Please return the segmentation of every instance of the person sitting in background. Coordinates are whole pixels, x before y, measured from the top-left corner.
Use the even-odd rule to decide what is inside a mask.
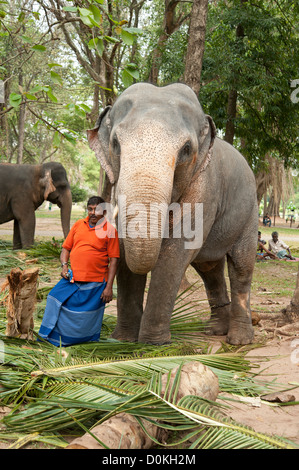
[[[105,218],[106,212],[103,208],[104,200],[96,195],[88,200],[87,206],[88,214],[86,218],[76,221],[70,231],[62,246],[62,251],[60,257],[62,270],[61,274],[62,278],[48,294],[46,307],[38,336],[59,347],[90,341],[97,341],[100,336],[105,305],[112,300],[113,292],[113,283],[116,272],[119,255],[119,243],[117,231]],[[70,259],[71,269],[67,268]]]
[[[265,226],[269,225],[267,226],[271,227],[271,219],[268,213],[267,212],[263,218],[263,225]]]
[[[262,232],[258,231],[258,243],[260,243],[264,245],[266,245],[266,241],[262,239],[261,238],[261,233]]]
[[[257,260],[261,260],[270,258],[273,259],[278,259],[276,255],[272,253],[268,250],[267,249],[265,245],[266,245],[266,241],[262,240],[261,239],[261,233],[262,232],[258,231],[258,243],[257,252],[256,256]]]
[[[272,240],[269,241],[269,251],[276,255],[279,259],[288,259],[295,260],[291,253],[289,246],[287,245],[282,241],[278,239],[279,235],[276,231],[272,233]]]

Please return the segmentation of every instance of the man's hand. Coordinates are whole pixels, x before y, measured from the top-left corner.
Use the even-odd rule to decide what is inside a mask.
[[[113,295],[113,291],[112,287],[108,286],[106,286],[101,296],[101,298],[105,303],[109,303],[112,299]]]
[[[61,276],[62,277],[66,279],[68,279],[68,267],[69,266],[65,265],[62,267]]]
[[[68,279],[68,262],[70,255],[70,251],[64,248],[63,247],[60,256],[61,266],[62,268],[61,273],[61,277]]]

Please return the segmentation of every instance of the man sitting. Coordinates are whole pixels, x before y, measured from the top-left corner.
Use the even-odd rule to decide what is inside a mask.
[[[269,241],[269,251],[276,255],[279,259],[286,259],[295,260],[291,253],[289,246],[287,245],[282,241],[278,239],[279,234],[276,231],[272,233],[272,240]]]
[[[271,253],[266,247],[266,243],[265,241],[261,239],[261,233],[262,232],[258,231],[258,243],[257,252],[256,256],[257,260],[261,260],[270,258],[274,259],[278,259],[275,254]]]
[[[117,231],[105,218],[106,211],[100,206],[105,202],[102,198],[95,196],[88,200],[87,204],[88,216],[75,222],[63,244],[60,257],[62,270],[61,274],[62,278],[54,288],[49,293],[42,323],[38,335],[56,346],[63,346],[90,341],[97,341],[100,336],[103,316],[106,303],[112,301],[113,287],[113,281],[115,277],[119,255],[119,244]],[[69,260],[71,264],[71,270],[67,269]]]
[[[271,219],[268,213],[267,212],[263,218],[263,225],[265,226],[269,225],[267,226],[271,227]]]

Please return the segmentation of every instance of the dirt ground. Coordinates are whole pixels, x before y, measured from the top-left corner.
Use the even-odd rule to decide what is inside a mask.
[[[279,384],[285,385],[285,389],[295,388],[286,391],[282,393],[274,393],[273,397],[274,401],[258,400],[252,400],[252,402],[246,403],[239,402],[234,404],[230,410],[229,415],[238,422],[243,423],[253,428],[255,431],[275,435],[289,439],[299,446],[299,405],[279,406],[279,401],[299,401],[299,337],[295,338],[285,338],[278,336],[271,340],[262,348],[258,348],[251,351],[247,356],[252,362],[260,365],[261,370],[265,370],[261,375],[264,381],[266,373],[266,378],[270,381],[274,380]]]
[[[282,332],[276,321],[271,319],[267,313],[259,312],[261,318],[258,324],[254,326],[255,332],[255,347],[248,352],[246,356],[253,364],[258,364],[259,368],[255,369],[261,380],[274,381],[283,385],[284,392],[275,393],[274,401],[269,401],[265,399],[256,399],[245,402],[239,401],[230,401],[226,400],[227,395],[223,395],[218,398],[230,406],[229,415],[237,421],[251,427],[257,431],[280,436],[291,440],[299,446],[299,404],[284,406],[278,404],[282,401],[299,402],[299,329],[290,327],[289,332]],[[279,312],[289,304],[291,297],[272,294],[268,300],[263,296],[258,287],[252,295],[251,300],[252,305],[259,305],[263,303],[273,308],[274,313]],[[63,237],[59,219],[52,219],[38,218],[36,226],[36,239],[52,236],[59,238]],[[12,233],[12,222],[0,226],[0,237],[7,239]],[[198,298],[205,299],[205,292],[202,284],[199,280],[197,292],[193,294]],[[289,281],[293,287],[296,273],[299,264],[295,262],[293,271],[289,273]],[[187,277],[192,284],[196,279],[193,269],[188,267]],[[214,351],[218,348],[225,339],[224,337],[214,338]],[[289,238],[299,241],[299,230],[294,230],[294,236]],[[109,313],[116,312],[115,301],[109,308]],[[281,220],[277,220],[275,228],[286,225]],[[279,276],[279,266],[273,267],[274,274]],[[5,410],[0,407],[0,417]],[[259,286],[261,290],[265,290],[263,286]],[[287,236],[283,240],[287,242]]]
[[[274,396],[257,399],[247,399],[243,402],[238,397],[225,394],[219,395],[218,401],[229,406],[228,415],[236,421],[252,427],[255,431],[283,437],[290,440],[299,446],[299,331],[298,324],[280,328],[280,322],[274,319],[282,309],[287,307],[290,301],[290,297],[271,296],[271,300],[266,300],[258,295],[251,295],[251,304],[256,305],[262,301],[266,307],[266,312],[258,312],[260,319],[258,324],[254,325],[255,337],[253,348],[246,353],[246,357],[256,369],[257,379],[263,382],[275,382],[278,386],[278,391],[274,391]],[[217,351],[225,341],[225,336],[221,337],[211,337],[213,346],[212,351]],[[189,267],[186,275],[190,282],[194,282],[194,275]],[[199,296],[205,297],[205,292],[203,286],[199,286]],[[282,402],[297,402],[297,404],[289,405],[281,405]],[[274,307],[273,314],[274,320],[271,317],[269,306]],[[231,401],[232,397],[236,401]]]

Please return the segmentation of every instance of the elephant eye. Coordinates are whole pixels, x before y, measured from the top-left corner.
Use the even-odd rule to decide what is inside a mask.
[[[112,140],[112,149],[114,154],[116,155],[120,155],[121,151],[120,146],[118,139],[116,135],[115,134]]]
[[[182,163],[189,159],[191,155],[192,151],[192,146],[190,141],[187,141],[184,145],[182,149],[180,151],[179,156],[178,163]]]

